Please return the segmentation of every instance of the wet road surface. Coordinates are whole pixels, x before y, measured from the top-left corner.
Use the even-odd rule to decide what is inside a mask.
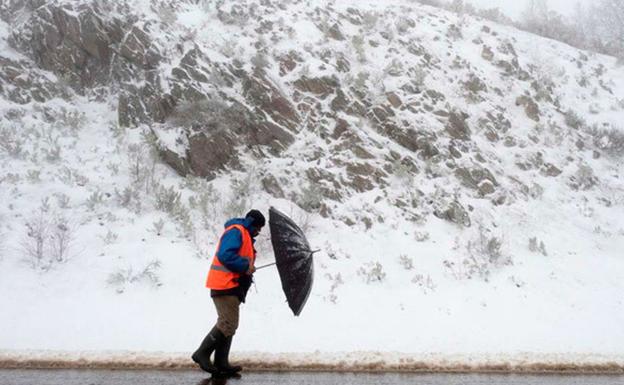
[[[241,378],[221,379],[211,379],[199,371],[84,370],[0,370],[0,385],[173,385],[220,385],[224,384],[237,385],[267,385],[271,384],[290,385],[329,385],[333,384],[346,385],[472,385],[624,385],[624,375],[533,375],[473,374],[373,374],[297,372],[291,373],[256,372],[244,373]]]

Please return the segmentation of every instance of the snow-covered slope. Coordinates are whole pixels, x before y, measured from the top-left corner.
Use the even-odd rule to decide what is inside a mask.
[[[54,1],[35,7],[33,2],[9,1],[0,8],[0,111],[0,292],[0,348],[13,355],[26,350],[191,352],[215,320],[214,308],[203,283],[224,220],[256,206],[265,212],[274,205],[301,223],[312,245],[323,250],[315,257],[316,279],[308,304],[299,319],[289,314],[275,269],[259,271],[243,313],[234,351],[271,353],[300,352],[307,361],[332,353],[380,352],[391,357],[503,357],[525,362],[527,357],[624,364],[624,220],[624,182],[621,175],[624,146],[624,70],[610,57],[595,55],[487,21],[456,15],[409,1],[375,2],[255,1],[97,2]],[[258,240],[259,264],[273,261],[267,229]]]

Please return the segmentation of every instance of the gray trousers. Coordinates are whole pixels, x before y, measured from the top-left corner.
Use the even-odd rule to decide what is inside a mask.
[[[225,296],[212,297],[218,316],[216,326],[226,337],[233,336],[238,328],[239,322],[239,313],[240,301],[238,297],[229,295]]]

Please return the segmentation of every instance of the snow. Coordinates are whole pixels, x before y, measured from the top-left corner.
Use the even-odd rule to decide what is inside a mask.
[[[514,176],[528,187],[537,182],[544,188],[540,199],[518,199],[512,204],[495,207],[487,200],[465,196],[475,227],[463,229],[430,215],[424,224],[407,220],[391,202],[419,189],[428,194],[448,185],[461,189],[449,176],[428,180],[422,172],[411,184],[394,175],[391,186],[348,197],[342,203],[330,202],[335,218],[383,217],[368,229],[361,220],[351,227],[340,220],[307,214],[289,200],[273,198],[256,185],[251,186],[252,205],[267,214],[272,205],[306,226],[311,248],[323,250],[315,256],[315,286],[300,317],[293,317],[284,299],[276,269],[265,269],[255,274],[256,283],[242,308],[241,324],[234,341],[233,356],[253,367],[323,367],[401,369],[502,366],[624,367],[624,258],[624,186],[621,160],[593,159],[588,149],[581,156],[600,178],[600,184],[591,190],[572,193],[564,181],[542,176],[537,170]],[[247,177],[239,172],[223,173],[210,183],[178,176],[164,164],[155,162],[153,178],[165,187],[176,186],[184,203],[213,187],[221,205],[204,226],[198,209],[190,210],[195,227],[190,235],[168,213],[154,208],[152,193],[140,192],[140,209],[120,205],[118,196],[133,178],[131,148],[144,144],[141,134],[148,128],[115,131],[116,100],[95,101],[76,96],[72,101],[52,100],[45,104],[53,109],[83,112],[86,120],[76,131],[65,127],[58,132],[63,155],[56,161],[45,161],[45,151],[51,148],[40,132],[51,127],[33,105],[19,106],[1,99],[2,128],[9,127],[8,110],[21,107],[25,156],[13,157],[0,150],[0,221],[0,301],[0,362],[58,361],[78,365],[82,363],[188,366],[189,357],[217,317],[204,281],[225,216],[223,208],[231,195],[230,180]],[[521,64],[550,63],[543,70],[556,77],[561,104],[579,112],[590,123],[622,123],[622,109],[612,108],[624,92],[624,70],[608,57],[593,54],[586,66],[589,70],[603,65],[614,94],[607,94],[592,77],[588,88],[579,87],[575,78],[583,72],[569,59],[579,57],[578,50],[506,27],[480,21],[464,25],[462,38],[451,47],[436,40],[457,17],[430,7],[416,7],[421,25],[414,34],[443,68],[449,69],[456,54],[471,64],[457,79],[443,70],[430,73],[425,80],[427,88],[442,90],[448,102],[474,112],[470,125],[479,131],[476,112],[504,104],[518,136],[532,134],[534,124],[514,102],[523,86],[519,81],[496,74],[472,40],[480,36],[489,47],[497,47],[502,39],[514,40]],[[50,206],[45,215],[63,214],[70,219],[76,235],[67,262],[54,264],[47,272],[24,263],[25,223],[39,213],[46,196]],[[301,176],[310,166],[339,170],[330,157],[313,158],[314,148],[330,154],[333,148],[312,131],[302,131],[282,157],[266,159],[242,158],[256,172],[270,172],[283,178],[286,192],[299,192],[303,187]],[[168,31],[173,37],[195,28],[199,42],[209,51],[236,39],[239,58],[245,62],[256,53],[247,29],[218,22],[210,10],[186,4],[177,14],[178,30]],[[503,253],[512,258],[514,264],[497,266],[486,280],[466,277],[467,244],[478,239],[478,224],[489,227],[503,240]],[[500,159],[495,176],[512,175],[516,162],[534,154],[531,146],[509,149],[474,135],[473,139],[490,159]],[[387,43],[402,53],[386,58],[385,41],[375,32],[381,46],[368,52],[369,64],[349,56],[355,71],[366,69],[378,75],[395,57],[407,65],[418,64],[416,57],[400,51],[396,41]],[[293,24],[294,36],[276,45],[280,53],[309,44],[325,44],[315,23],[302,19]],[[483,105],[467,103],[456,84],[469,69],[486,79],[490,90]],[[579,166],[564,150],[574,138],[558,138],[548,131],[539,138],[556,143],[543,154],[545,160],[563,166],[566,176]],[[377,161],[390,149],[403,154],[407,151],[362,123],[357,132]],[[178,131],[153,126],[159,141],[180,154],[185,150]],[[273,262],[268,231],[263,231],[257,244],[260,264]],[[307,51],[310,76],[320,76],[329,71],[313,53]],[[10,26],[0,21],[0,51],[4,57],[17,54],[6,43]],[[386,276],[381,282],[366,282],[368,268],[379,261]],[[290,20],[295,11],[307,11],[300,2],[266,17]],[[340,11],[355,5],[383,11],[384,4],[349,1],[334,5]],[[268,69],[277,87],[289,93],[289,75],[281,79],[275,66]],[[547,256],[529,251],[527,241],[534,236],[546,244]],[[418,116],[428,128],[439,133],[444,125],[431,114]],[[153,261],[159,261],[155,280],[136,275]],[[120,284],[109,282],[115,272],[140,278]],[[544,120],[561,123],[560,113],[553,108],[544,111]],[[332,50],[353,54],[341,42],[326,42]],[[408,76],[404,74],[385,84],[394,90]],[[487,25],[504,37],[481,34],[481,25]],[[412,270],[404,267],[400,261],[401,254],[414,261]],[[509,177],[500,178],[506,189],[516,185]],[[348,160],[351,154],[335,152],[331,158]],[[601,106],[598,114],[588,112],[590,102]],[[101,202],[88,203],[91,196],[102,193]],[[60,203],[61,193],[70,198],[66,208]],[[227,57],[219,52],[210,60],[225,61]],[[165,225],[159,234],[155,226],[161,219]],[[144,151],[145,165],[154,154]],[[414,3],[397,1],[397,5],[414,7]],[[27,176],[40,170],[39,179]],[[162,44],[172,44],[163,33]],[[498,97],[491,89],[503,90]]]

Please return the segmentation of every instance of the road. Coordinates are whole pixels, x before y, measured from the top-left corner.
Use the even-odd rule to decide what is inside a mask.
[[[100,370],[18,370],[0,370],[0,385],[162,385],[220,385],[224,384],[237,385],[266,385],[275,384],[286,385],[290,384],[303,385],[403,385],[562,385],[624,385],[624,376],[620,375],[512,375],[490,374],[373,374],[296,372],[292,373],[256,372],[246,373],[240,378],[214,380],[200,371],[182,371]]]

